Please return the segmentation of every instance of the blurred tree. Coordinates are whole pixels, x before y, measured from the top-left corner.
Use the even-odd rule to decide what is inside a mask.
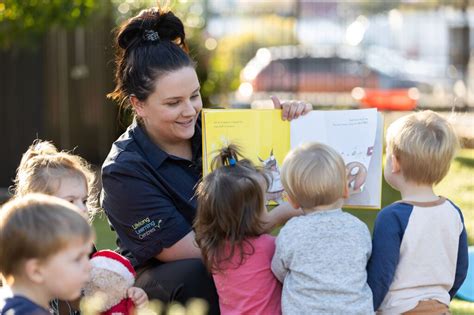
[[[282,17],[274,15],[268,15],[262,18],[257,19],[245,30],[237,34],[231,34],[219,39],[217,48],[212,51],[209,64],[208,77],[203,85],[202,94],[208,96],[215,95],[211,100],[210,105],[223,105],[229,103],[228,93],[238,89],[240,82],[240,73],[246,64],[255,54],[258,49],[264,47],[282,45],[292,45],[299,44],[294,31],[295,25],[295,19],[291,17]]]
[[[99,1],[91,0],[0,0],[0,48],[8,49],[14,46],[20,46],[35,47],[38,42],[41,35],[45,33],[51,28],[56,26],[61,27],[72,28],[85,22],[90,15],[94,13],[99,6]]]

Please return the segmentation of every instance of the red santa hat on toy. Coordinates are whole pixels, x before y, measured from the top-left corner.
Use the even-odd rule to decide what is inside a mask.
[[[100,250],[92,255],[90,262],[93,268],[98,268],[108,270],[112,272],[116,273],[122,276],[127,282],[131,287],[134,283],[136,274],[134,269],[132,265],[129,260],[125,257],[113,251],[109,250]]]

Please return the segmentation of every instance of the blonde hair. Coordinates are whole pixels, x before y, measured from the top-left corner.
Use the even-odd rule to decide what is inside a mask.
[[[17,172],[13,188],[13,193],[16,198],[31,193],[41,193],[49,195],[53,195],[58,191],[62,178],[67,177],[75,176],[84,180],[87,187],[87,208],[91,220],[97,209],[97,202],[94,191],[96,178],[89,164],[82,157],[66,152],[61,152],[50,142],[37,139],[33,143],[23,155],[19,166]]]
[[[420,184],[437,184],[444,178],[449,170],[451,162],[459,146],[459,142],[453,127],[447,120],[438,114],[430,110],[426,110],[405,116],[398,119],[389,126],[386,134],[387,154],[393,154],[397,159],[400,165],[404,178],[408,181]]]
[[[94,234],[86,219],[78,213],[76,207],[60,198],[39,194],[31,194],[14,199],[3,205],[0,214],[0,272],[5,277],[19,275],[24,262],[29,259],[35,258],[44,260],[70,245],[71,241],[80,240],[86,242],[92,239]]]
[[[282,183],[286,192],[291,199],[296,202],[304,209],[310,209],[319,206],[332,204],[344,196],[345,188],[347,180],[344,162],[341,156],[333,149],[325,144],[317,143],[309,143],[298,147],[290,152],[286,157],[283,163],[281,171],[281,177]]]

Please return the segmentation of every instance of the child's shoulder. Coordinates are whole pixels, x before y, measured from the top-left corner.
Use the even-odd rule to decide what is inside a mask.
[[[48,311],[32,301],[25,297],[16,295],[6,299],[5,304],[3,308],[0,312],[1,315],[12,314],[20,314],[43,315],[51,315]]]
[[[377,216],[377,219],[386,219],[403,216],[407,215],[409,216],[414,207],[412,204],[406,203],[402,201],[397,201],[381,209]]]
[[[254,245],[266,246],[268,244],[274,244],[275,242],[276,237],[269,234],[262,234],[257,237],[253,238],[252,237],[249,241]]]
[[[343,211],[341,215],[342,220],[343,220],[349,224],[357,228],[360,228],[368,230],[366,223],[365,223],[357,217],[353,215],[350,213]]]

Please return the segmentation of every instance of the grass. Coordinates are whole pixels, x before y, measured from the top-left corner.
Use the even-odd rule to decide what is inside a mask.
[[[470,245],[474,245],[474,149],[462,149],[453,162],[450,170],[447,176],[439,185],[435,187],[435,192],[450,199],[461,208],[463,212]],[[99,215],[96,219],[94,223],[97,235],[97,240],[96,244],[99,249],[108,248],[115,249],[115,237],[114,232],[110,231],[104,215]],[[455,314],[474,314],[474,303],[467,302],[455,299],[451,304],[451,311]],[[356,216],[368,225],[369,229],[373,231],[373,224],[378,211],[370,210],[350,210],[349,212]],[[382,206],[385,206],[395,201],[400,199],[400,194],[383,181],[382,196]]]

